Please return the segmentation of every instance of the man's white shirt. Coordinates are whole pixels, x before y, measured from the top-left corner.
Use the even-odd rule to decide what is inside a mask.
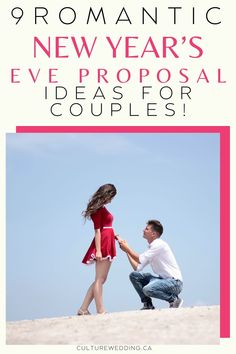
[[[139,260],[140,264],[138,264],[137,271],[141,271],[146,265],[150,264],[152,269],[155,274],[164,278],[173,278],[178,279],[182,281],[182,277],[181,272],[172,251],[168,244],[164,241],[159,238],[152,241],[149,245],[149,249],[143,253],[139,255]]]

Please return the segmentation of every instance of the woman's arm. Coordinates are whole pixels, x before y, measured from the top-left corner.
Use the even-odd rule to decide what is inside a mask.
[[[102,259],[101,246],[101,234],[100,229],[95,229],[95,239],[96,255],[96,260],[98,260],[98,261]]]

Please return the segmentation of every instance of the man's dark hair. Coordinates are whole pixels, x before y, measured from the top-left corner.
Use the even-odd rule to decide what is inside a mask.
[[[163,231],[163,227],[161,223],[159,222],[161,221],[155,220],[150,220],[147,222],[148,223],[146,224],[151,226],[153,231],[157,232],[159,234],[159,238],[162,235]]]

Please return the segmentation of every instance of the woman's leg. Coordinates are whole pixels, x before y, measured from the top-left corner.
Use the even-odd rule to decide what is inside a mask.
[[[104,309],[102,303],[102,284],[106,281],[107,275],[109,271],[111,263],[109,260],[104,260],[102,261],[96,262],[96,277],[95,281],[91,284],[87,292],[83,302],[80,308],[81,311],[86,313],[90,304],[95,297],[95,303],[96,301],[97,312],[100,313],[104,312]],[[96,298],[95,296],[95,292],[96,294]],[[98,306],[97,303],[98,300]],[[96,284],[96,289],[95,287]]]
[[[112,263],[108,260],[103,260],[101,261],[97,261],[96,264],[96,276],[95,281],[93,287],[93,293],[96,305],[97,313],[104,313],[105,311],[103,303],[102,294],[102,290],[104,282],[105,283],[111,264]]]
[[[93,291],[94,283],[96,282],[93,282],[90,286],[87,292],[83,302],[80,308],[81,311],[86,313],[88,310],[88,308],[90,304],[94,298],[94,294]]]

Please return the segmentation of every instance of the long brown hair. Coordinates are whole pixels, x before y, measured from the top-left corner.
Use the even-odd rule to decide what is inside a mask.
[[[90,219],[91,215],[93,214],[105,204],[108,202],[116,195],[117,191],[114,185],[112,184],[107,184],[100,186],[97,191],[93,194],[88,203],[86,210],[85,209],[82,213],[85,219]]]

